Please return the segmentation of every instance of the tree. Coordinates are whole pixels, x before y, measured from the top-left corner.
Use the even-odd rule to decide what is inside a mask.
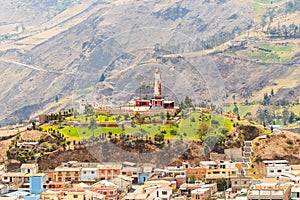
[[[169,120],[171,119],[171,116],[169,112],[167,112],[166,116],[168,121]]]
[[[207,124],[203,123],[202,122],[199,126],[199,128],[197,132],[199,135],[200,139],[206,135],[209,129],[209,126]]]
[[[94,133],[94,129],[98,128],[97,127],[97,124],[95,118],[91,118],[90,121],[89,126],[88,124],[88,129],[92,130]]]
[[[218,191],[225,191],[227,188],[227,183],[225,178],[219,178],[216,180]]]
[[[274,96],[274,91],[272,87],[271,92],[271,96]]]
[[[163,121],[165,118],[164,112],[161,112],[160,116]]]
[[[293,112],[291,112],[289,116],[288,121],[289,123],[293,123],[295,117],[295,113]]]
[[[274,129],[273,126],[270,127],[271,132],[272,134]]]
[[[164,141],[164,134],[162,133],[156,133],[154,137],[154,140],[160,143],[160,142]]]
[[[239,115],[239,110],[237,106],[238,105],[234,105],[233,113],[236,115]]]
[[[88,104],[86,106],[85,104],[84,114],[91,115],[95,114],[94,113],[94,111],[92,105]]]
[[[287,123],[289,116],[289,112],[285,107],[284,110],[282,112],[283,117],[283,121],[284,125],[287,125]]]
[[[268,105],[270,101],[270,98],[267,92],[266,94],[265,92],[263,102],[262,104],[264,105]]]
[[[192,99],[187,96],[186,95],[184,102],[185,106],[188,108],[193,108],[194,106],[192,102]]]
[[[189,182],[193,184],[195,183],[196,179],[195,175],[193,173],[191,177],[190,176],[190,181]]]
[[[263,110],[259,107],[256,113],[256,116],[259,122],[261,123],[265,121],[265,116]]]
[[[36,125],[35,121],[32,121],[32,129],[35,130],[36,129]]]
[[[99,80],[99,82],[103,82],[105,80],[105,76],[106,75],[102,74]]]

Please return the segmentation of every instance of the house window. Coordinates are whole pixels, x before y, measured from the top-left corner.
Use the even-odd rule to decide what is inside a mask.
[[[162,195],[167,195],[167,191],[162,191]]]
[[[277,172],[280,173],[283,171],[280,169],[278,169]]]
[[[110,191],[110,194],[113,194],[113,191]]]
[[[274,173],[274,170],[271,170],[268,172],[273,173]]]
[[[65,177],[65,181],[71,181],[71,177]]]
[[[104,191],[103,194],[106,195],[107,193],[107,191]]]
[[[73,198],[78,198],[78,195],[73,195]]]
[[[238,182],[237,181],[234,182],[237,186]]]
[[[84,171],[83,174],[86,174],[86,171]]]
[[[244,184],[247,184],[247,181],[244,181]]]
[[[94,174],[96,172],[92,171],[91,170],[91,174]]]

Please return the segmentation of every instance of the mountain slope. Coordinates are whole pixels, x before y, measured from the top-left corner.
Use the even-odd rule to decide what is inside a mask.
[[[14,37],[4,40],[0,46],[1,91],[0,96],[0,118],[1,124],[13,123],[20,119],[24,119],[47,105],[48,111],[57,107],[55,103],[55,98],[64,99],[69,98],[65,105],[74,106],[74,100],[83,96],[80,91],[92,88],[89,98],[93,99],[97,97],[105,98],[111,94],[115,94],[114,103],[130,99],[139,84],[151,85],[152,76],[154,67],[161,67],[165,70],[164,75],[166,96],[179,100],[186,95],[193,96],[199,104],[204,98],[213,101],[223,101],[227,93],[237,93],[242,89],[249,89],[258,92],[268,85],[273,84],[274,78],[284,78],[295,71],[293,62],[288,65],[278,64],[274,65],[256,62],[247,58],[241,58],[210,51],[202,50],[209,47],[217,46],[246,32],[254,27],[255,12],[249,2],[241,2],[237,0],[195,1],[186,1],[176,0],[164,1],[160,0],[154,1],[99,1],[85,0],[71,3],[63,10],[35,23],[31,19],[30,24],[34,28],[26,30]],[[27,12],[32,9],[42,12],[44,8],[32,2],[26,7],[20,7],[17,11]],[[98,82],[102,73],[106,78],[104,82]],[[124,73],[118,75],[119,71],[125,69]],[[11,19],[9,23],[18,23]],[[258,74],[249,77],[249,73]]]

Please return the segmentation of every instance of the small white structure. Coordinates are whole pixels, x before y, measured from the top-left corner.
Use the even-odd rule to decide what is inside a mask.
[[[21,173],[28,174],[26,173],[34,174],[38,173],[38,164],[34,163],[36,164],[22,164],[21,167]]]
[[[79,105],[77,111],[79,114],[83,114],[85,110],[85,106],[88,105],[89,102],[88,101],[86,98],[83,98],[79,100],[78,103]]]
[[[172,194],[172,188],[167,186],[163,186],[157,185],[158,186],[153,186],[146,188],[145,189],[146,193],[149,194],[149,199],[164,200],[171,200]]]
[[[290,167],[287,160],[266,160],[262,162],[265,164],[266,172],[266,177],[278,177],[284,173],[290,172],[291,170],[291,165]]]
[[[200,161],[200,167],[202,167],[208,169],[217,169],[218,167],[218,163],[214,161]]]
[[[97,167],[91,168],[93,167],[85,168],[85,167],[81,169],[81,181],[94,181],[98,179],[98,171]]]

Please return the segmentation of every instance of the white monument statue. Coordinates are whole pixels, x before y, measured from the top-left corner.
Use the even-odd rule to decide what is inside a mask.
[[[154,98],[162,98],[161,83],[161,74],[159,69],[157,68],[156,68],[154,76],[153,84],[154,90]]]

